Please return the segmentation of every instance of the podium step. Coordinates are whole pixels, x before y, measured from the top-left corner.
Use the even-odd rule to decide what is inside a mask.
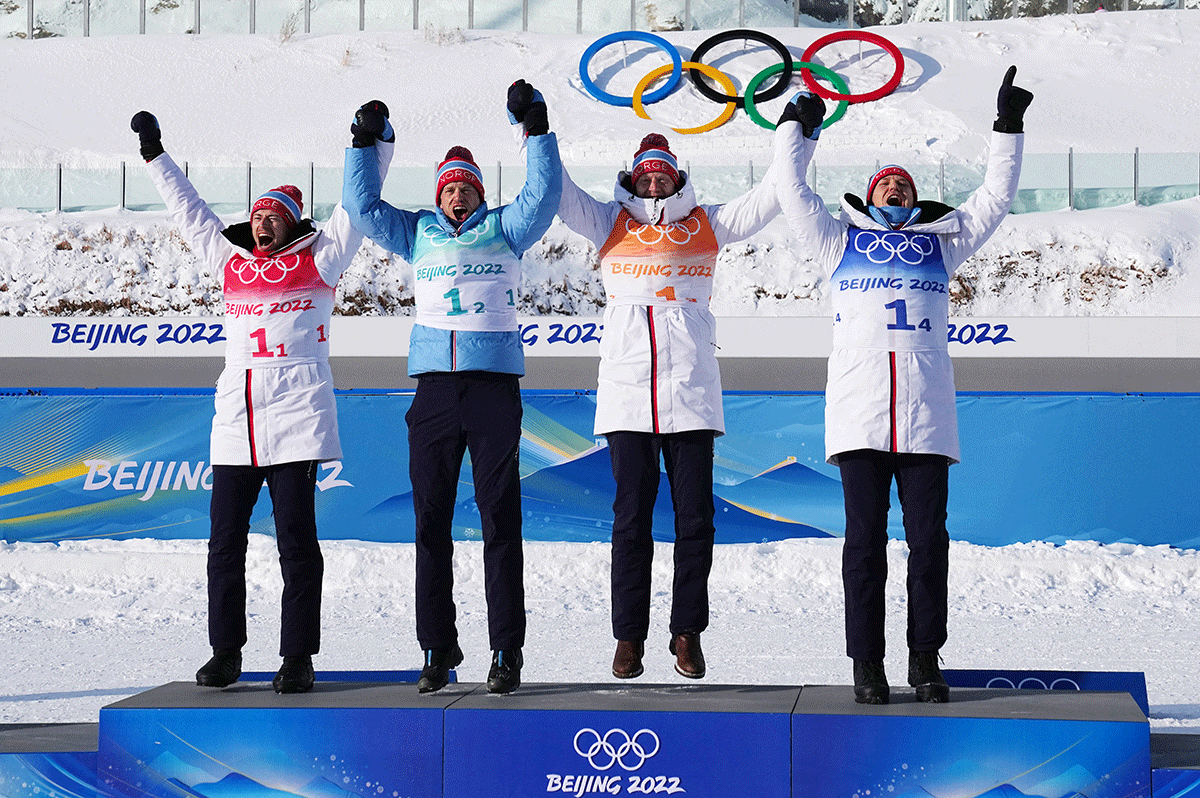
[[[919,796],[938,795],[1131,797],[1152,795],[1148,720],[1128,693],[958,688],[949,704],[917,704],[908,689],[896,689],[892,704],[876,708],[855,704],[848,686],[742,686],[699,684],[531,684],[508,696],[491,695],[479,684],[456,684],[430,695],[419,695],[412,684],[321,682],[308,694],[278,696],[268,684],[252,682],[217,691],[175,682],[105,707],[100,718],[97,791],[104,798],[376,798],[563,795],[687,794],[693,796]]]

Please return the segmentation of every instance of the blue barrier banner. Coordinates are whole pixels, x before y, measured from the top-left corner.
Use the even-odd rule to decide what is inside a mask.
[[[951,538],[984,545],[1077,540],[1200,547],[1200,510],[1185,475],[1195,470],[1190,443],[1200,437],[1200,395],[966,395],[957,399],[964,462],[951,468],[949,526]],[[7,541],[58,541],[86,538],[207,538],[211,467],[207,453],[213,396],[194,392],[170,394],[48,391],[0,397],[0,537]],[[718,543],[842,536],[845,518],[839,472],[824,461],[823,394],[726,394],[727,434],[716,439],[714,486]],[[614,490],[607,450],[592,434],[596,398],[592,392],[526,391],[521,458],[524,535],[530,540],[601,541],[609,539]],[[322,464],[318,473],[317,520],[322,538],[412,542],[414,529],[404,417],[413,395],[346,391],[337,398],[344,459]],[[480,538],[468,457],[460,478],[454,533],[459,540]],[[654,536],[661,541],[674,539],[670,492],[663,478],[655,511]],[[252,519],[252,533],[273,534],[269,498],[264,490]],[[893,495],[889,534],[903,538],[900,504]]]

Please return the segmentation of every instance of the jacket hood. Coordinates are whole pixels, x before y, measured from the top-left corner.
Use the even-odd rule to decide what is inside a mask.
[[[451,236],[455,236],[473,228],[486,218],[489,211],[486,201],[483,201],[460,225],[456,226],[439,206],[434,211],[438,224],[444,232]]]
[[[295,227],[293,240],[283,248],[269,254],[274,255],[285,255],[297,252],[311,245],[318,232],[315,227],[312,219],[302,219]],[[247,221],[227,227],[222,231],[222,235],[232,244],[252,255],[255,245],[252,232],[251,223]]]
[[[694,190],[686,172],[680,171],[681,185],[674,194],[666,198],[654,199],[637,197],[633,192],[632,178],[628,171],[620,171],[614,191],[614,198],[630,215],[636,221],[643,224],[669,224],[687,217],[697,205]]]
[[[960,228],[958,216],[954,208],[939,202],[930,200],[920,200],[914,206],[921,210],[921,215],[916,223],[903,228],[902,230],[938,234],[950,234],[958,232]],[[846,193],[841,204],[841,221],[861,229],[886,230],[890,229],[870,216],[865,202],[855,194]]]

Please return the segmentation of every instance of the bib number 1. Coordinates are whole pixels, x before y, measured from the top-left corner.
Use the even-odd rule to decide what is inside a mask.
[[[908,319],[906,302],[902,299],[898,299],[890,303],[884,305],[885,308],[893,311],[895,315],[895,322],[887,324],[887,329],[891,330],[914,331],[918,329],[929,331],[932,329],[931,324],[928,318],[922,320],[919,324],[915,326],[909,323]]]

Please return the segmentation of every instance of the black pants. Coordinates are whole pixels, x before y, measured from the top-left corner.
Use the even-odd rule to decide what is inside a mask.
[[[465,451],[469,451],[484,546],[484,573],[490,643],[492,650],[523,648],[526,629],[524,594],[519,461],[522,409],[517,375],[478,372],[422,374],[408,415],[410,469],[416,525],[416,632],[421,649],[446,649],[457,643],[456,612],[453,596],[452,525],[460,471]]]
[[[670,634],[698,633],[707,628],[709,617],[708,577],[711,570],[714,540],[713,449],[715,433],[710,429],[667,434],[620,431],[606,434],[616,486],[612,540],[611,584],[613,636],[619,640],[645,641],[649,631],[653,553],[652,518],[658,491],[661,454],[669,482],[675,518],[674,567]]]
[[[909,555],[907,566],[908,648],[918,651],[938,651],[947,640],[947,589],[949,538],[946,528],[949,460],[943,455],[890,453],[872,450],[858,450],[838,455],[845,501],[846,525],[842,570],[845,594],[847,655],[853,659],[883,660],[885,652],[884,618],[887,569],[887,519],[891,479],[896,479]]]
[[[314,501],[317,461],[304,461],[268,466],[213,465],[213,485],[210,508],[211,528],[207,561],[210,645],[215,648],[241,649],[247,641],[246,620],[246,556],[250,517],[265,479],[271,497],[279,557],[284,584],[281,613],[280,656],[317,654],[320,644],[320,610],[323,572],[323,560],[317,536]]]

